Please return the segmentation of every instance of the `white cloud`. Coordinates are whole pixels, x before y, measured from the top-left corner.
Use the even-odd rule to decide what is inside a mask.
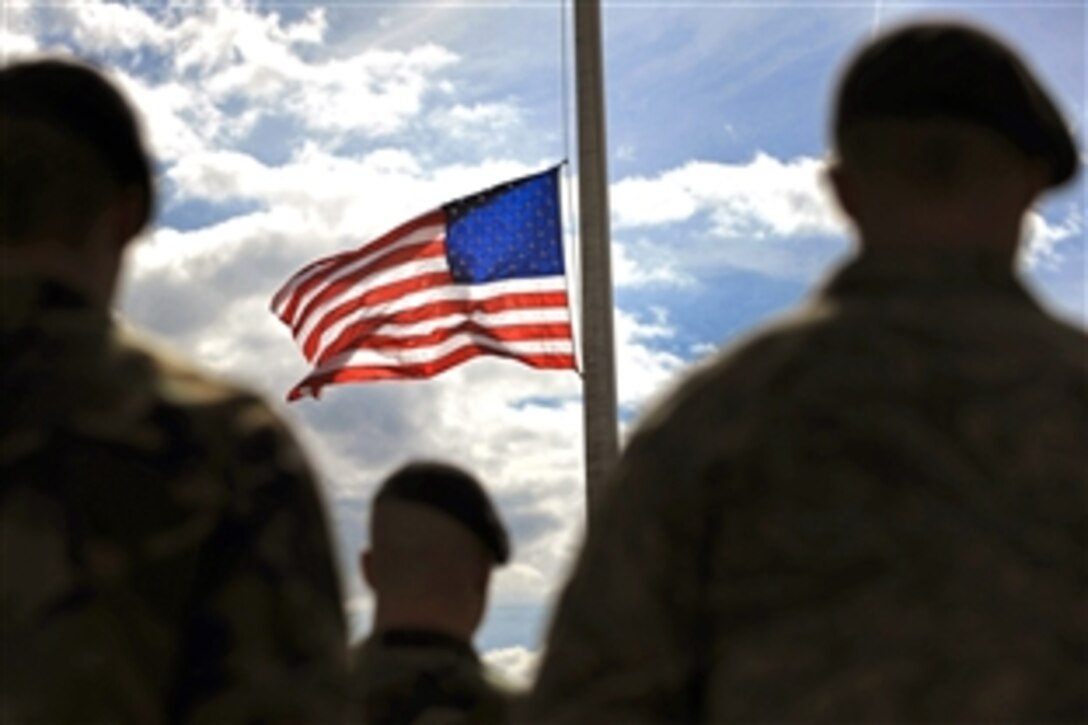
[[[245,264],[251,274],[266,270],[267,257],[281,255],[283,249],[293,243],[305,244],[327,235],[301,210],[285,205],[268,210],[230,217],[221,223],[184,232],[169,228],[159,229],[133,250],[134,273],[138,279],[159,273],[187,282],[194,282],[221,272],[230,265]]]
[[[288,27],[283,31],[285,39],[292,44],[319,44],[324,40],[328,25],[325,8],[317,7],[307,11],[305,18]]]
[[[480,153],[500,152],[509,146],[511,140],[518,138],[510,133],[519,127],[524,121],[522,110],[515,101],[503,101],[468,104],[457,103],[447,106],[440,106],[430,113],[427,122],[433,133],[444,139],[466,145]],[[451,89],[450,98],[454,97],[455,89]]]
[[[676,332],[669,322],[667,311],[662,308],[651,308],[645,316],[640,317],[617,308],[615,319],[618,399],[621,405],[638,408],[645,405],[685,368],[686,364],[681,357],[651,345],[655,341],[671,338]]]
[[[22,56],[31,54],[38,50],[38,44],[32,36],[11,32],[6,29],[0,28],[0,51],[4,62],[18,58]]]
[[[694,277],[688,272],[678,268],[675,257],[667,250],[645,238],[641,238],[633,241],[613,241],[611,258],[614,283],[616,287],[641,287],[655,285],[678,287],[686,287],[694,284]]]
[[[693,343],[689,348],[689,352],[693,357],[700,358],[705,358],[716,353],[720,349],[720,345],[718,344],[703,342]]]
[[[30,17],[30,5],[17,5],[4,2],[0,4],[0,61],[6,62],[17,59],[24,55],[33,54],[40,49],[40,44],[34,36],[34,27]]]
[[[807,277],[830,257],[831,249],[813,249],[808,239],[845,238],[848,226],[825,192],[821,179],[823,162],[815,157],[798,157],[785,162],[758,151],[749,163],[735,164],[693,161],[653,177],[628,177],[614,184],[611,189],[613,220],[617,229],[646,229],[697,221],[699,231],[690,236],[695,240],[685,248],[663,249],[659,244],[645,247],[655,259],[643,265],[632,249],[619,245],[615,257],[618,284],[635,286],[655,282],[686,282],[706,268],[723,265],[775,275]],[[1050,221],[1036,210],[1029,213],[1025,222],[1025,240],[1019,262],[1025,268],[1062,263],[1061,245],[1083,234],[1083,213],[1072,206],[1059,222]]]
[[[848,228],[826,194],[821,180],[823,160],[804,156],[784,161],[758,151],[750,162],[738,164],[692,161],[653,177],[630,176],[611,185],[613,227],[621,234],[634,230],[648,235],[672,224],[668,243],[621,251],[618,268],[624,283],[633,285],[667,281],[685,283],[718,269],[735,268],[771,276],[809,279],[840,250]],[[649,264],[629,267],[634,257],[649,257]]]
[[[486,664],[498,672],[500,676],[514,686],[523,689],[529,689],[535,680],[541,657],[541,651],[533,650],[523,647],[508,647],[489,651],[484,653],[482,658]]]
[[[262,118],[292,119],[311,133],[330,133],[340,137],[371,137],[398,133],[423,114],[426,95],[446,82],[437,74],[459,60],[446,48],[426,43],[401,51],[370,49],[329,58],[323,44],[329,26],[324,8],[311,8],[299,19],[288,22],[275,12],[263,13],[240,1],[154,7],[101,1],[66,4],[26,10],[4,24],[4,52],[24,52],[35,48],[34,34],[53,28],[64,28],[70,37],[66,42],[75,53],[107,59],[122,51],[137,54],[147,65],[163,65],[173,73],[154,72],[137,78],[120,73],[122,81],[146,117],[157,156],[168,163],[197,151],[223,148],[248,135]],[[492,109],[492,123],[499,121],[499,108]]]
[[[1039,266],[1058,266],[1062,260],[1061,248],[1063,244],[1072,239],[1083,239],[1083,211],[1075,206],[1070,206],[1061,222],[1052,223],[1036,210],[1031,211],[1025,219],[1025,243],[1021,245],[1019,264],[1022,268],[1029,269]]]
[[[17,29],[19,24],[13,20],[5,18],[3,24],[0,28],[0,56],[5,63],[23,56],[32,54],[39,50],[39,45],[35,38],[29,33],[21,32]]]
[[[631,177],[614,184],[611,191],[614,222],[618,228],[643,227],[684,222],[699,214],[707,214],[711,221],[712,234],[724,238],[757,238],[836,234],[842,231],[841,223],[836,217],[821,187],[822,160],[810,157],[799,157],[785,162],[759,151],[746,165],[693,161],[653,178]]]
[[[114,72],[115,76],[140,111],[146,135],[155,156],[161,161],[168,162],[199,152],[212,145],[223,135],[227,122],[222,113],[207,97],[193,91],[183,83],[172,81],[154,84],[123,72]],[[235,131],[242,130],[236,126]]]
[[[303,121],[309,128],[350,134],[387,135],[399,130],[411,119],[423,111],[423,96],[432,88],[431,75],[457,60],[457,56],[438,46],[426,45],[406,52],[371,50],[350,58],[308,64],[282,46],[269,44],[262,53],[241,64],[233,64],[212,78],[207,85],[214,96],[222,100],[236,98],[275,103],[278,110],[287,110]]]
[[[698,202],[682,180],[673,172],[667,172],[656,179],[629,177],[612,184],[609,192],[613,224],[616,229],[672,224],[688,220],[700,210]]]
[[[174,198],[181,201],[203,199],[224,201],[243,199],[263,199],[274,186],[274,180],[270,178],[270,168],[249,154],[231,150],[200,151],[183,157],[167,171],[167,178],[174,184]],[[299,179],[299,189],[309,179]]]
[[[180,72],[193,71],[209,74],[217,71],[266,67],[281,63],[295,71],[302,64],[291,50],[294,45],[320,42],[326,28],[324,13],[321,9],[311,10],[305,18],[294,26],[284,26],[279,15],[275,12],[264,15],[253,12],[240,2],[224,2],[177,10],[168,21],[178,50],[173,56],[175,70]]]
[[[92,52],[104,52],[119,48],[134,49],[139,47],[160,45],[170,40],[168,32],[138,6],[104,2],[84,2],[64,5],[55,9],[62,22],[67,22],[75,42]]]
[[[637,157],[637,150],[634,144],[622,143],[616,146],[614,154],[617,161],[628,162],[634,161]]]
[[[339,156],[314,143],[306,142],[287,162],[273,167],[245,153],[230,150],[198,152],[182,158],[165,174],[178,201],[201,200],[215,204],[250,202],[280,214],[292,213],[302,222],[288,225],[285,243],[297,253],[291,266],[300,266],[320,256],[357,245],[414,216],[451,199],[529,172],[534,166],[501,159],[470,166],[457,164],[426,169],[413,154],[394,148],[381,148],[357,157]],[[285,276],[295,270],[288,267],[282,271]]]

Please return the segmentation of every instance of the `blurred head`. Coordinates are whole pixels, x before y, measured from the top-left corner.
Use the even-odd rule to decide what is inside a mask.
[[[11,64],[0,69],[0,239],[7,266],[49,265],[59,256],[79,260],[70,267],[98,287],[108,281],[96,278],[109,266],[106,259],[94,263],[100,257],[120,257],[121,250],[149,221],[153,199],[150,164],[134,113],[119,91],[94,68],[69,60],[45,59]]]
[[[893,30],[869,44],[849,63],[840,83],[831,127],[836,158],[829,171],[839,204],[859,229],[863,244],[870,247],[889,246],[994,252],[1012,258],[1019,240],[1024,215],[1040,192],[1071,180],[1078,167],[1074,141],[1050,97],[1017,56],[997,39],[970,26],[952,23],[920,23]]]
[[[395,627],[436,629],[468,639],[479,625],[485,610],[492,568],[507,561],[510,555],[507,534],[483,488],[473,477],[454,467],[437,463],[413,463],[397,471],[383,483],[373,503],[370,524],[371,547],[361,555],[362,576],[376,595],[375,629]]]

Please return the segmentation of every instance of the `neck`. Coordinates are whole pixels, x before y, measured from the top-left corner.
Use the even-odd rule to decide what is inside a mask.
[[[106,309],[111,303],[120,261],[118,257],[108,256],[90,249],[72,246],[61,242],[48,240],[14,244],[5,243],[0,252],[0,277],[36,277],[54,279],[84,294],[94,304]]]
[[[456,606],[448,600],[398,601],[380,597],[374,614],[373,627],[375,631],[398,629],[437,631],[467,642],[471,640],[479,624],[481,607]]]
[[[988,230],[976,231],[959,229],[948,232],[902,225],[902,226],[861,229],[861,247],[866,252],[880,254],[909,255],[931,255],[935,257],[954,256],[971,256],[981,258],[991,258],[996,261],[1007,261],[1010,267],[1015,257],[1019,242],[1019,230]]]

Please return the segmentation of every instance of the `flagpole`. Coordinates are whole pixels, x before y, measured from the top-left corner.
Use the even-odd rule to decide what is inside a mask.
[[[601,38],[601,17],[599,0],[571,0],[574,7],[574,36],[576,80],[579,196],[579,234],[581,265],[582,303],[581,341],[583,354],[585,465],[588,522],[591,526],[598,515],[608,476],[617,459],[619,451],[615,368],[606,137]]]

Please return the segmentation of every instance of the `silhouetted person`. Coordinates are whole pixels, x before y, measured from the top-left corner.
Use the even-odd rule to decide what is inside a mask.
[[[370,525],[371,545],[360,557],[362,576],[376,597],[372,632],[356,651],[354,679],[363,722],[373,725],[409,725],[413,723],[503,723],[508,717],[509,693],[487,674],[470,642],[485,612],[492,568],[510,559],[508,536],[484,489],[471,475],[445,464],[419,462],[405,466],[385,481],[374,499]]]
[[[274,414],[256,397],[209,377],[117,328],[109,311],[124,251],[151,216],[154,195],[150,163],[133,113],[118,91],[95,70],[75,62],[41,59],[0,68],[0,276],[0,382],[4,394],[0,420],[0,625],[1,629],[0,720],[6,723],[337,722],[346,705],[347,649],[344,617],[322,501],[298,448]]]
[[[935,23],[906,26],[876,39],[853,60],[840,84],[833,124],[835,157],[829,175],[839,202],[856,227],[861,249],[799,313],[731,349],[693,377],[643,424],[622,457],[604,514],[593,528],[548,637],[545,661],[529,707],[532,722],[876,722],[947,723],[1083,721],[1088,717],[1088,339],[1044,312],[1012,272],[1026,211],[1042,191],[1070,180],[1078,164],[1073,142],[1055,107],[1021,61],[999,41],[968,26]]]

